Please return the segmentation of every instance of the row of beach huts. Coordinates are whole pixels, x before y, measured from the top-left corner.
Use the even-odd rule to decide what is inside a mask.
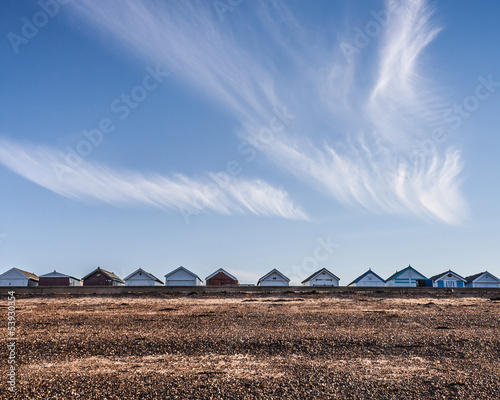
[[[180,266],[164,276],[164,282],[152,274],[140,268],[123,279],[111,272],[99,267],[80,279],[55,271],[39,276],[17,268],[12,268],[0,275],[0,286],[200,286],[204,284],[200,277],[184,267]],[[346,286],[371,287],[381,287],[385,286],[400,287],[413,287],[417,286],[458,288],[465,287],[500,288],[500,279],[487,271],[468,276],[464,278],[451,270],[446,271],[428,278],[409,265],[408,267],[396,272],[385,280],[370,269]],[[326,268],[322,268],[302,281],[303,286],[339,286],[340,279]],[[206,286],[255,286],[252,284],[240,284],[236,277],[224,269],[220,268],[204,279]],[[257,286],[289,286],[290,279],[275,268],[258,280]]]

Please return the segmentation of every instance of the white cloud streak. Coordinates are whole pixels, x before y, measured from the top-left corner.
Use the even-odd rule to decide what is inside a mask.
[[[231,104],[231,109],[241,118],[250,118],[249,111],[263,113],[270,109],[266,104],[272,93],[272,77],[258,64],[254,63],[252,55],[240,50],[239,45],[221,31],[222,25],[213,13],[212,2],[190,1],[176,1],[165,4],[157,1],[146,2],[131,0],[121,2],[84,0],[72,3],[75,10],[90,23],[97,28],[113,34],[122,44],[149,59],[167,65],[175,76],[182,77],[184,81],[198,89],[203,88],[209,96],[225,104]],[[245,75],[246,69],[240,70],[241,65],[251,66],[254,72],[253,76]]]
[[[218,184],[210,175],[202,179],[193,179],[180,174],[170,177],[153,174],[149,176],[135,172],[113,170],[104,166],[86,161],[74,168],[69,168],[65,161],[65,154],[42,146],[21,145],[10,141],[2,140],[0,144],[0,163],[25,178],[62,196],[82,201],[99,202],[126,206],[143,205],[178,210],[188,215],[211,211],[222,214],[251,214],[263,216],[274,216],[292,219],[307,219],[304,213],[291,202],[287,193],[270,185],[262,180],[244,180],[226,176],[226,180]]]
[[[408,213],[453,224],[461,222],[466,213],[466,205],[460,190],[462,165],[460,153],[450,142],[436,144],[421,157],[416,152],[418,140],[429,137],[432,131],[443,126],[439,96],[435,92],[421,65],[422,52],[436,37],[440,29],[432,24],[432,11],[424,0],[387,0],[386,9],[398,8],[383,28],[380,36],[372,39],[368,49],[364,49],[349,63],[338,49],[339,42],[325,40],[318,24],[318,38],[300,27],[300,16],[295,17],[283,1],[246,3],[246,13],[256,13],[248,18],[263,28],[266,35],[252,42],[251,30],[234,14],[221,24],[210,8],[211,3],[178,1],[168,2],[129,0],[119,3],[107,0],[82,0],[71,4],[75,13],[86,22],[113,36],[126,48],[145,58],[167,65],[176,75],[208,97],[217,100],[224,109],[239,119],[244,129],[239,135],[250,141],[275,164],[320,191],[342,203],[395,214]],[[276,135],[271,143],[264,144],[256,139],[257,128],[269,119],[269,110],[280,104],[285,104],[299,116],[286,131]],[[240,207],[258,210],[259,199],[254,199],[254,204],[244,205],[247,197],[239,196]],[[228,191],[224,194],[235,199],[236,194]]]
[[[419,59],[426,46],[435,39],[440,30],[431,23],[432,10],[428,9],[424,0],[419,0],[403,2],[398,6],[394,0],[389,0],[388,8],[397,10],[390,22],[382,38],[382,42],[379,50],[378,69],[375,81],[373,85],[367,106],[370,119],[379,132],[393,142],[410,138],[415,135],[423,135],[428,134],[428,124],[438,118],[439,102],[420,70]],[[412,130],[409,135],[401,135],[408,129]]]

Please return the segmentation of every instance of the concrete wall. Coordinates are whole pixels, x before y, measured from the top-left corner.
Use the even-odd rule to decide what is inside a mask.
[[[63,294],[86,295],[109,295],[146,294],[150,293],[161,294],[217,293],[227,293],[244,294],[259,293],[282,294],[290,293],[307,294],[308,292],[327,293],[331,292],[340,294],[361,293],[374,294],[381,296],[395,294],[419,294],[423,296],[430,295],[465,294],[469,295],[480,294],[488,294],[495,298],[500,296],[500,288],[447,288],[438,288],[428,287],[424,288],[412,287],[346,287],[342,286],[328,287],[288,286],[284,287],[254,286],[226,286],[222,287],[206,286],[176,286],[172,287],[162,286],[139,287],[133,286],[101,286],[43,287],[38,286],[34,287],[0,287],[0,295],[7,295],[8,291],[14,290],[16,294],[51,295]]]

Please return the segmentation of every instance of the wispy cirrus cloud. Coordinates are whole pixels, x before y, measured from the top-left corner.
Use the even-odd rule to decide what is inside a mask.
[[[250,214],[264,216],[274,216],[292,219],[307,219],[306,215],[290,200],[286,192],[258,179],[250,180],[239,179],[232,177],[221,184],[216,184],[209,173],[205,178],[194,179],[180,174],[165,176],[157,174],[144,174],[132,171],[114,170],[100,164],[84,161],[76,168],[70,169],[65,163],[65,153],[43,146],[23,145],[10,141],[0,140],[0,163],[23,177],[64,197],[90,202],[102,202],[116,205],[135,206],[150,206],[178,210],[189,215],[209,211],[227,215],[238,214]]]
[[[205,95],[218,100],[225,110],[239,118],[243,128],[238,134],[253,144],[276,165],[325,194],[343,203],[396,214],[406,213],[458,224],[466,213],[466,203],[460,191],[462,164],[460,151],[450,143],[432,147],[423,156],[415,151],[418,140],[429,136],[434,129],[442,127],[442,100],[433,88],[432,81],[422,69],[421,58],[423,52],[441,29],[432,22],[433,11],[425,0],[386,1],[387,9],[396,10],[381,29],[381,34],[370,43],[370,50],[364,50],[350,62],[339,50],[337,38],[319,25],[315,34],[301,27],[300,16],[295,15],[284,2],[252,2],[249,20],[266,34],[258,40],[253,40],[252,26],[245,26],[234,14],[222,24],[215,18],[209,4],[200,1],[163,3],[152,1],[128,0],[118,7],[111,1],[82,0],[72,5],[79,17],[114,37],[121,45],[142,57],[166,64],[181,78]],[[285,132],[275,134],[271,142],[261,143],[256,136],[260,125],[269,118],[269,110],[277,104],[285,104],[299,116]]]
[[[111,1],[100,2],[91,0],[85,0],[71,5],[76,13],[91,25],[110,34],[127,50],[131,50],[150,60],[161,61],[176,76],[197,89],[201,89],[212,98],[218,99],[222,104],[231,104],[231,111],[236,113],[241,118],[251,118],[255,113],[262,114],[270,110],[269,101],[272,96],[273,79],[266,69],[254,61],[254,56],[244,51],[236,41],[229,36],[215,14],[211,3],[202,1],[146,2],[138,0],[125,1],[118,4]],[[246,74],[246,69],[238,70],[241,65],[251,66],[254,73],[250,75]]]
[[[426,47],[436,38],[441,28],[432,23],[433,10],[428,7],[425,0],[419,0],[404,2],[398,6],[396,1],[389,0],[388,8],[397,10],[382,36],[378,51],[377,68],[376,74],[367,103],[367,108],[370,119],[379,132],[392,141],[411,139],[416,135],[428,135],[429,125],[440,120],[442,109],[439,98],[432,89],[431,82],[422,72],[421,56]]]
[[[343,204],[396,214],[412,214],[449,223],[460,223],[466,212],[466,204],[460,189],[463,165],[460,150],[449,140],[433,146],[422,155],[416,151],[418,141],[443,127],[442,106],[444,102],[421,63],[422,54],[441,29],[432,22],[433,11],[424,0],[387,0],[387,8],[396,9],[370,46],[351,60],[346,60],[339,48],[337,36],[318,23],[316,33],[302,27],[300,18],[283,1],[246,3],[248,24],[243,23],[234,12],[222,25],[208,3],[198,0],[169,2],[128,0],[118,3],[108,0],[82,0],[69,5],[79,18],[115,39],[125,50],[167,66],[174,76],[220,104],[222,110],[238,118],[242,127],[238,135],[251,143],[274,164],[317,190]],[[0,161],[21,175],[55,192],[68,197],[117,203],[135,203],[193,210],[210,210],[226,214],[245,212],[261,215],[277,215],[289,218],[303,218],[304,214],[289,199],[287,193],[260,180],[235,180],[217,195],[201,201],[203,208],[192,200],[207,197],[203,191],[209,177],[194,179],[181,175],[164,176],[118,171],[87,162],[61,183],[47,166],[62,156],[53,150],[3,143],[0,147]],[[297,115],[294,123],[265,143],[258,140],[259,127],[270,118],[270,109],[284,104]],[[253,37],[253,26],[265,34],[260,37]]]
[[[426,167],[409,169],[406,164],[394,165],[394,171],[388,161],[393,157],[387,148],[380,150],[374,155],[369,146],[365,146],[364,139],[360,138],[358,146],[342,152],[328,145],[319,149],[313,145],[303,144],[298,147],[302,150],[297,152],[297,145],[283,140],[276,141],[261,150],[273,157],[275,162],[299,178],[307,182],[319,191],[330,195],[347,206],[354,206],[358,205],[377,212],[383,211],[396,214],[412,213],[424,218],[437,219],[453,224],[459,223],[466,205],[460,192],[460,173],[463,167],[459,151],[450,150],[443,156],[432,154],[427,156]]]

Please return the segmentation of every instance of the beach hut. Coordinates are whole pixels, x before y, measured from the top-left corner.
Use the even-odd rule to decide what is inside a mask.
[[[28,272],[17,268],[12,268],[0,275],[0,286],[38,286],[39,281],[39,277],[33,273]]]
[[[82,282],[80,279],[58,272],[55,270],[47,274],[41,275],[39,278],[39,286],[82,286]]]
[[[378,275],[374,272],[370,269],[351,282],[348,286],[361,287],[376,287],[385,286],[386,284],[385,280]]]
[[[499,279],[487,271],[472,275],[465,278],[467,283],[466,284],[467,287],[488,288],[500,288],[500,279]]]
[[[410,265],[401,271],[397,271],[386,280],[386,286],[407,287],[416,287],[417,281],[422,279],[424,280],[428,279]]]
[[[126,283],[112,272],[103,269],[99,267],[93,271],[86,276],[82,278],[83,282],[83,286],[124,286]]]
[[[205,279],[206,286],[215,286],[234,285],[238,285],[239,283],[236,277],[235,277],[220,267],[219,269],[210,275]]]
[[[289,286],[290,279],[284,275],[276,269],[274,269],[259,279],[257,286]]]
[[[450,270],[430,277],[430,281],[431,280],[434,287],[465,287],[466,279],[462,277],[458,274]]]
[[[146,271],[141,268],[139,268],[124,279],[126,286],[161,286],[165,284],[162,281],[152,274]]]
[[[202,286],[202,281],[197,275],[192,272],[181,266],[165,275],[165,286]]]
[[[303,281],[302,280],[302,285],[307,286],[339,286],[340,279],[335,275],[325,268],[320,269],[322,270],[317,271],[311,275]]]

